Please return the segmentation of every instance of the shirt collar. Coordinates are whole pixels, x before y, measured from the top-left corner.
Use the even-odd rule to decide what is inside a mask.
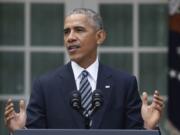
[[[80,76],[81,72],[84,70],[88,71],[89,74],[92,79],[96,82],[97,81],[97,77],[98,73],[99,63],[98,58],[95,59],[97,60],[86,69],[83,68],[79,66],[76,62],[72,61],[71,62],[72,69],[74,74],[75,80],[77,80]]]

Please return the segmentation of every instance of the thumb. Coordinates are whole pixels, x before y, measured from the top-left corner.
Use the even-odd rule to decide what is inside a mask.
[[[25,103],[24,100],[20,100],[19,105],[20,109],[20,113],[22,113],[26,111]]]
[[[147,105],[148,103],[148,96],[146,92],[143,92],[142,97],[142,101],[143,105]]]

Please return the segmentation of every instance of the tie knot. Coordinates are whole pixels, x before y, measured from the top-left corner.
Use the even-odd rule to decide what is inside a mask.
[[[87,77],[88,75],[88,71],[84,70],[83,72],[82,70],[82,75],[83,77]]]

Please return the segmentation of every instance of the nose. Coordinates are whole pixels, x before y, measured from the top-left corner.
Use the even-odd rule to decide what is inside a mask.
[[[75,41],[77,40],[75,39],[77,39],[75,34],[72,30],[67,37],[67,42],[71,43]]]

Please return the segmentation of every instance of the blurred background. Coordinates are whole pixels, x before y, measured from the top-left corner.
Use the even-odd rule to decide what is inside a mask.
[[[152,96],[154,90],[158,89],[163,96],[167,103],[168,96],[168,47],[169,15],[168,0],[0,0],[0,134],[4,135],[8,134],[7,130],[4,125],[3,117],[4,113],[4,107],[6,102],[9,97],[13,98],[16,103],[20,99],[25,99],[27,104],[30,95],[32,82],[35,78],[68,62],[69,59],[63,45],[63,21],[66,14],[75,7],[83,7],[90,8],[101,13],[104,20],[104,24],[108,34],[108,37],[104,44],[99,48],[99,55],[101,62],[133,74],[138,78],[139,88],[140,95],[145,89],[149,94],[149,100],[153,99]],[[162,135],[170,135],[170,131],[167,122],[167,106],[166,104],[162,120],[160,123],[160,128],[162,131]]]

